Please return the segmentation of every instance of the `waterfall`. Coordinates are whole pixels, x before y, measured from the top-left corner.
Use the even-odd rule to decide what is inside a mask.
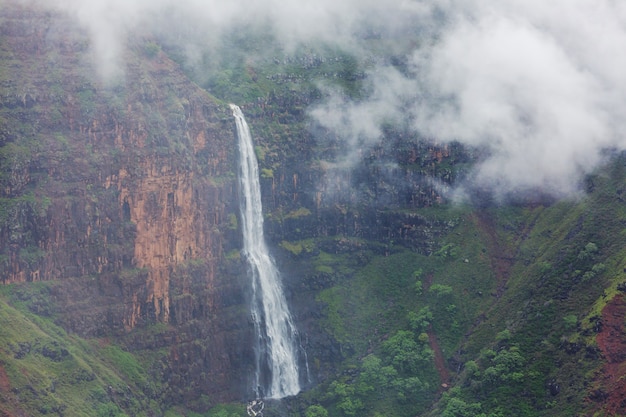
[[[249,264],[252,284],[252,303],[251,308],[256,334],[256,370],[253,388],[258,395],[276,399],[297,394],[300,390],[296,342],[296,332],[281,285],[279,272],[268,250],[263,231],[263,218],[258,167],[250,131],[243,114],[238,106],[230,104],[236,121],[240,160],[240,184],[241,194],[240,207],[243,236],[243,253]]]

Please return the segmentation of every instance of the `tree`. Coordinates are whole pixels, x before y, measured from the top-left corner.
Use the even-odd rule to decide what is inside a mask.
[[[383,366],[381,359],[374,355],[369,355],[364,358],[361,368],[361,373],[359,377],[359,383],[366,385],[372,388],[372,390],[380,390],[380,388],[389,386],[390,382],[397,377],[397,372],[392,366]]]
[[[492,355],[491,366],[487,367],[483,373],[483,380],[493,384],[501,382],[509,382],[507,381],[518,382],[524,378],[523,368],[525,361],[516,345],[508,349],[503,349],[494,354],[494,351],[487,351],[490,357]]]
[[[419,378],[415,377],[410,377],[406,378],[400,378],[393,381],[393,387],[396,392],[397,398],[401,401],[409,401],[412,399],[416,398],[423,389],[428,388],[428,384],[424,384]]]
[[[341,382],[335,381],[329,386],[329,391],[332,396],[337,399],[337,408],[342,411],[343,414],[347,416],[353,416],[355,415],[364,408],[362,401],[356,397],[354,386]]]
[[[428,327],[433,320],[433,315],[431,311],[428,306],[426,306],[419,310],[417,313],[412,311],[408,313],[408,318],[409,324],[412,330],[417,333],[421,333],[427,330]]]
[[[458,398],[453,398],[449,399],[441,415],[443,417],[485,417],[485,414],[481,413],[481,403],[468,403]]]
[[[434,294],[438,297],[440,297],[447,296],[452,294],[452,287],[447,285],[441,284],[432,284],[429,289],[429,292]]]
[[[363,404],[360,399],[351,397],[345,397],[338,403],[337,407],[347,416],[354,416],[358,414],[364,408]]]
[[[465,363],[465,370],[468,377],[478,377],[479,375],[479,369],[478,365],[475,361],[471,360]]]
[[[305,413],[305,417],[328,417],[328,412],[325,408],[320,405],[311,405],[306,409]]]
[[[424,346],[420,347],[414,339],[412,332],[400,330],[382,344],[383,352],[389,357],[392,364],[399,372],[407,374],[412,374],[418,371],[422,362],[431,360],[433,356],[433,352],[428,347]]]

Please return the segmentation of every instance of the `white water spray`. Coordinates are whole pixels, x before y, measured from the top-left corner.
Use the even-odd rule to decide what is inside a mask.
[[[263,218],[258,167],[250,131],[243,114],[238,106],[230,104],[236,121],[240,160],[240,177],[241,199],[240,206],[243,235],[243,252],[249,263],[252,282],[252,314],[257,335],[255,389],[262,389],[267,397],[276,399],[297,394],[300,390],[296,342],[296,331],[281,286],[279,273],[266,245],[263,229]]]

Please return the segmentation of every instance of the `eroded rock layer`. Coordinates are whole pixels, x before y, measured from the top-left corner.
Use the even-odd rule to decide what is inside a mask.
[[[229,111],[193,83],[147,38],[124,45],[122,76],[103,80],[95,67],[87,31],[60,13],[3,3],[0,14],[0,155],[3,170],[0,177],[0,200],[3,215],[0,219],[0,281],[4,284],[37,281],[53,281],[51,296],[56,300],[58,322],[71,331],[86,336],[124,335],[133,329],[159,323],[176,325],[165,338],[149,341],[127,337],[131,350],[167,348],[161,377],[172,382],[185,380],[187,386],[229,398],[237,395],[238,367],[245,366],[241,359],[247,326],[233,330],[232,322],[240,322],[246,310],[235,307],[245,301],[242,294],[241,271],[224,273],[224,253],[237,249],[240,239],[232,222],[237,209],[234,128]],[[186,393],[172,390],[172,397],[183,397]]]

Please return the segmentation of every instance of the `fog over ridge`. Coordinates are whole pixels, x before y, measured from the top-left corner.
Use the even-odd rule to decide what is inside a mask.
[[[593,2],[584,0],[543,2],[509,0],[493,2],[467,0],[448,3],[445,24],[433,33],[437,40],[430,46],[422,47],[410,53],[410,73],[399,76],[396,68],[380,67],[369,80],[373,85],[371,99],[357,104],[334,99],[312,111],[328,128],[359,135],[359,143],[380,141],[380,132],[354,115],[367,114],[375,120],[395,120],[402,117],[411,121],[414,132],[439,141],[456,141],[486,150],[488,155],[473,171],[469,179],[481,187],[487,187],[503,198],[512,193],[538,191],[560,197],[578,194],[582,177],[604,161],[606,150],[622,150],[626,148],[624,114],[626,110],[626,62],[620,50],[626,43],[626,20],[625,7],[610,1]],[[345,115],[328,118],[337,111]]]
[[[626,109],[625,64],[618,59],[620,46],[626,44],[625,18],[622,7],[616,6],[611,2],[569,1],[553,1],[549,5],[536,1],[521,2],[512,0],[499,2],[497,7],[484,6],[485,2],[478,2],[473,16],[458,16],[456,23],[444,33],[440,42],[427,56],[418,51],[412,56],[415,63],[426,70],[419,88],[429,91],[438,103],[437,112],[433,112],[433,101],[416,105],[416,128],[440,139],[457,140],[467,144],[486,146],[492,155],[476,169],[475,175],[478,182],[490,184],[499,192],[538,189],[558,196],[576,193],[582,175],[591,172],[603,160],[603,149],[624,149],[624,123],[622,115]],[[614,65],[622,69],[616,73]]]
[[[603,162],[606,149],[626,149],[626,57],[622,52],[626,39],[626,5],[612,0],[501,0],[496,2],[483,0],[400,0],[385,2],[378,0],[260,0],[205,1],[201,0],[52,0],[13,0],[40,3],[69,13],[90,31],[97,66],[104,78],[120,76],[122,46],[126,32],[140,26],[167,31],[188,25],[192,34],[179,40],[192,60],[193,51],[219,39],[221,33],[245,22],[266,22],[278,39],[284,40],[287,48],[311,41],[325,42],[359,55],[366,53],[366,46],[360,37],[367,30],[391,37],[399,33],[418,30],[421,37],[412,49],[402,51],[409,65],[403,72],[390,65],[380,64],[368,70],[365,82],[370,95],[356,103],[339,94],[328,92],[328,100],[309,110],[309,115],[344,139],[355,152],[344,155],[345,167],[358,163],[356,150],[381,141],[381,123],[388,122],[407,125],[418,135],[442,142],[455,141],[486,150],[488,156],[477,165],[470,178],[503,197],[510,193],[538,190],[560,197],[579,193],[581,179]]]

